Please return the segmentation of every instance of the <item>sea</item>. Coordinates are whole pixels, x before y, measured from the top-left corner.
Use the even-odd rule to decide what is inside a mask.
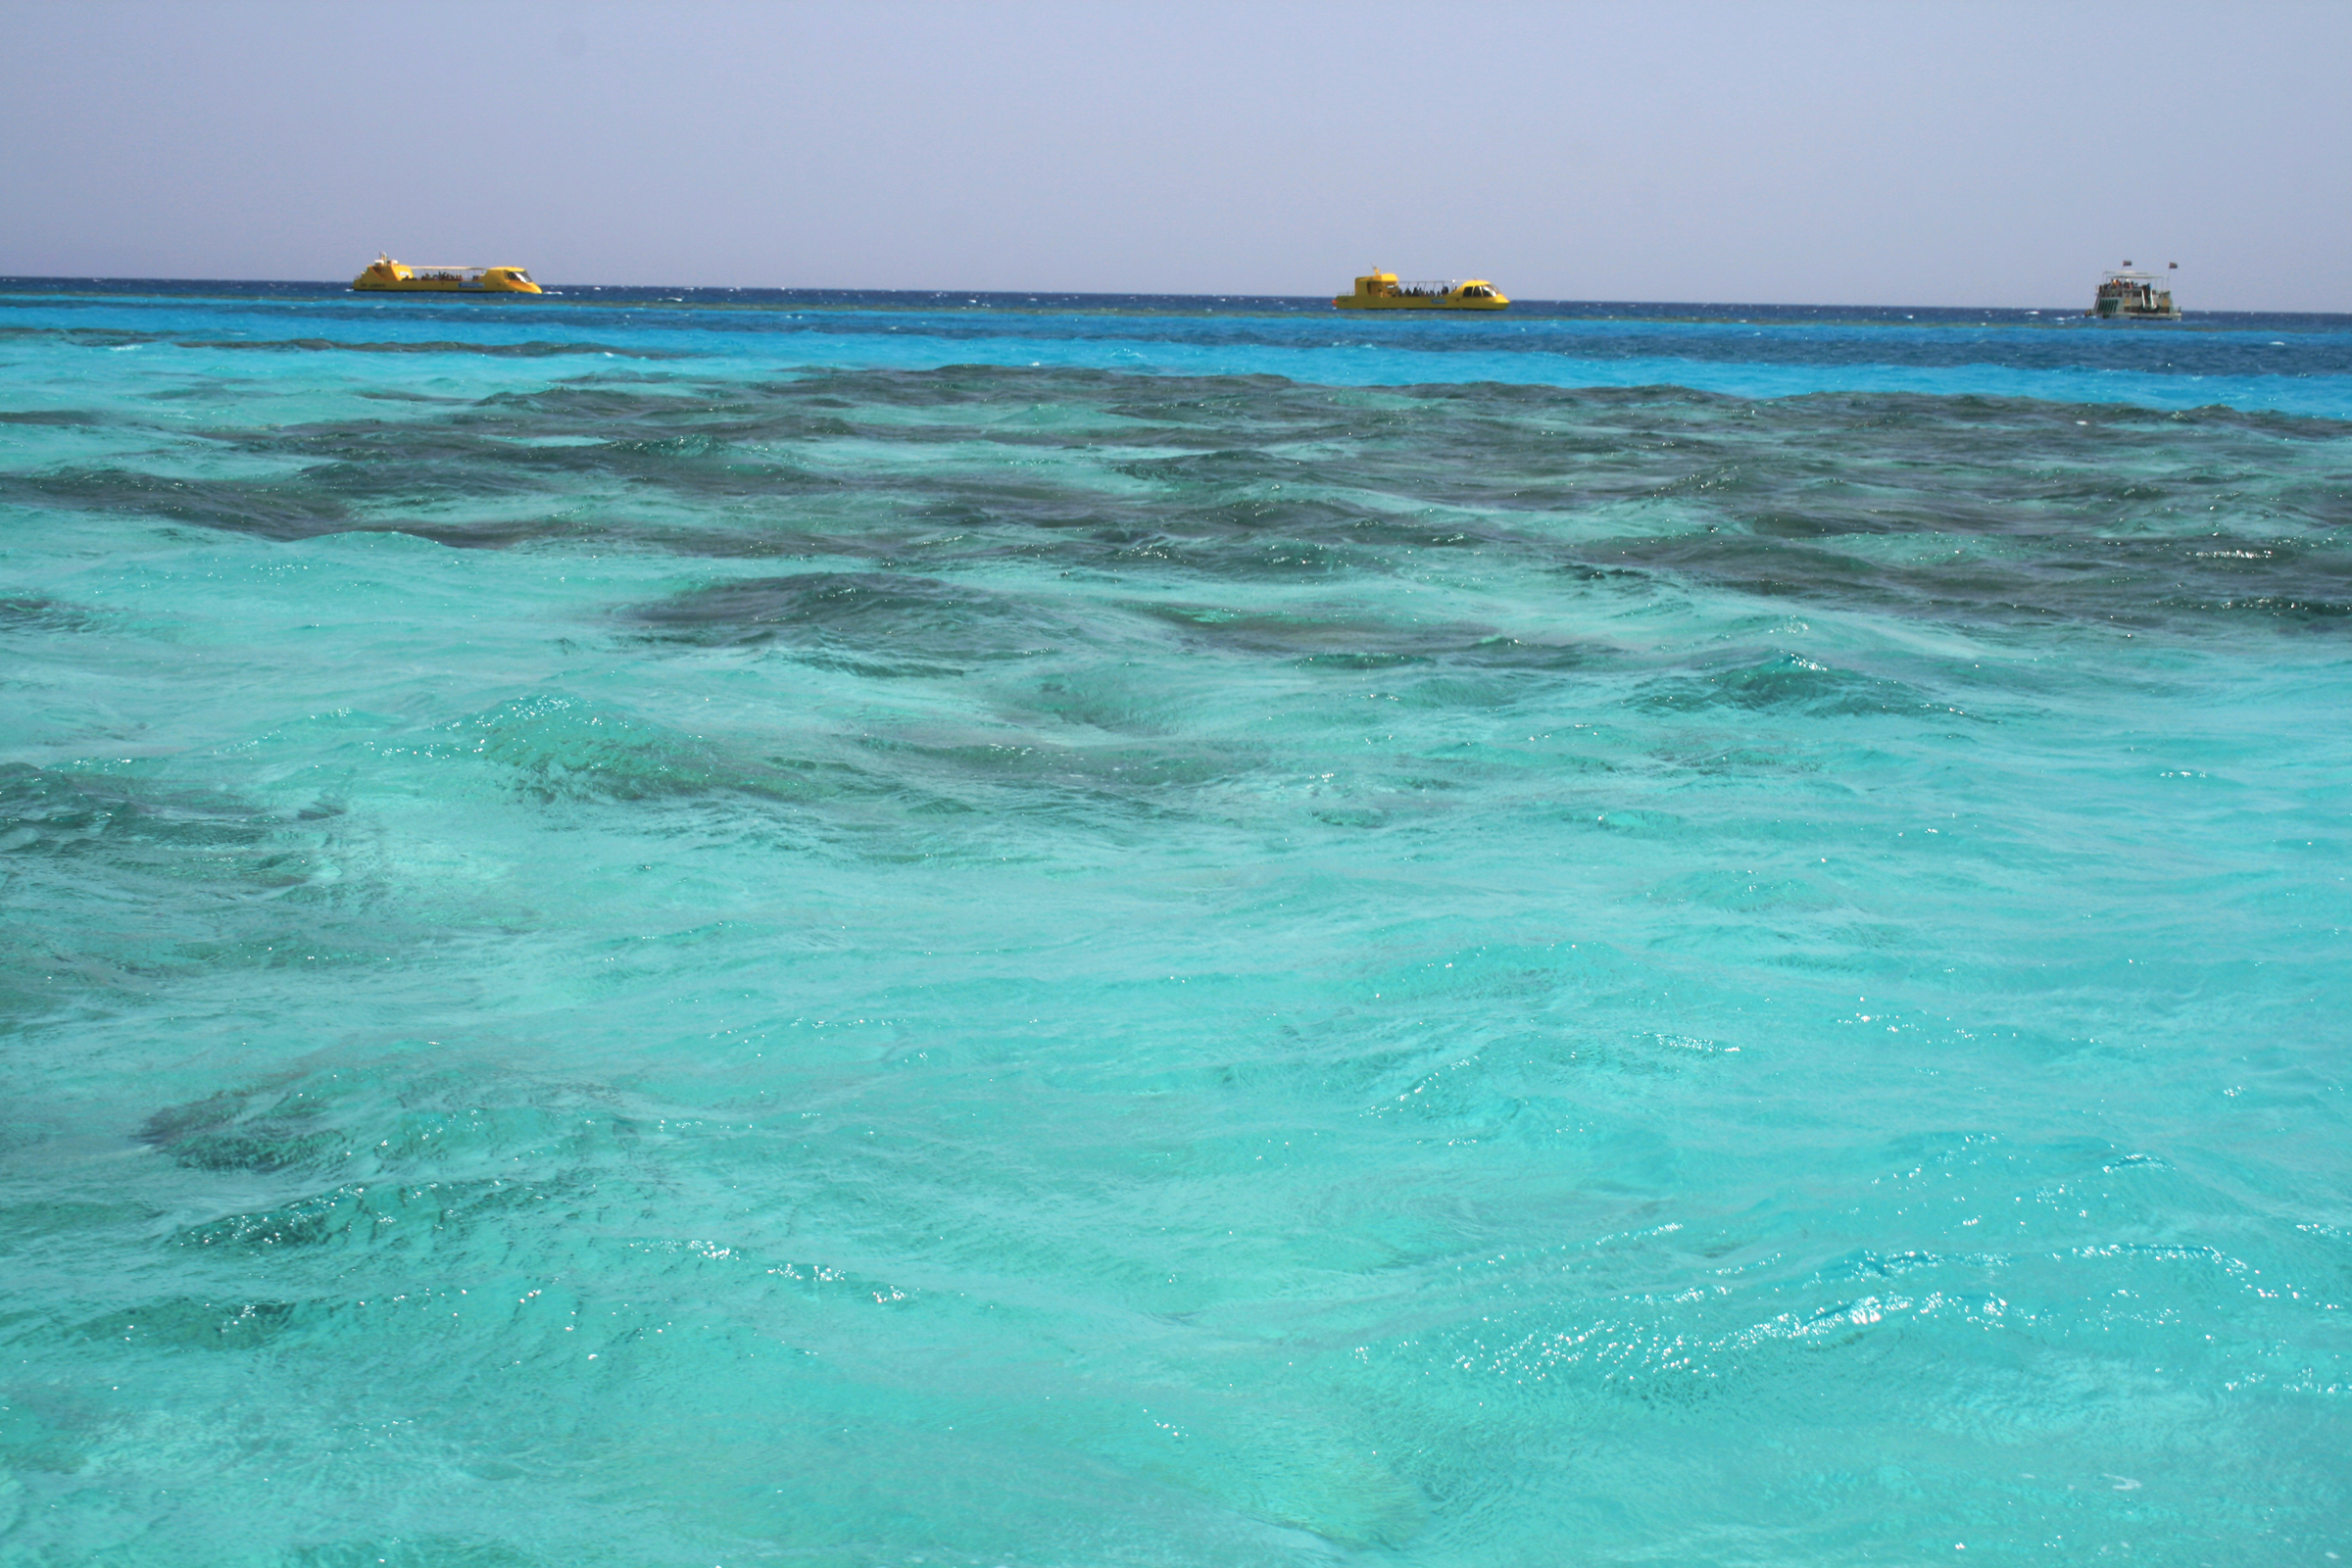
[[[1519,302],[1500,315],[1342,315],[1319,300],[565,287],[534,300],[353,295],[334,285],[0,279],[0,1559],[15,1568],[1166,1568],[2352,1562],[2352,317],[2205,314],[2158,324],[2028,311]]]

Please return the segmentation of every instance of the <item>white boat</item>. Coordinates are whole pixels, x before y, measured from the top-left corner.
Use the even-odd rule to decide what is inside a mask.
[[[2181,314],[2174,302],[2170,288],[2157,288],[2158,274],[2132,270],[2132,262],[2126,261],[2123,270],[2107,272],[2097,287],[2092,308],[2085,314],[2098,318],[2180,319]]]

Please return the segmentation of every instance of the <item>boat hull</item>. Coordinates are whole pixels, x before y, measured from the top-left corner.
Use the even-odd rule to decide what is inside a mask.
[[[377,292],[413,292],[473,296],[506,295],[537,295],[543,292],[522,268],[507,265],[488,267],[411,266],[381,255],[350,284],[353,291]]]
[[[1334,297],[1334,308],[1345,310],[1460,311],[1497,311],[1505,309],[1509,302],[1502,298],[1463,300],[1437,298],[1362,297],[1349,295]]]
[[[416,292],[468,295],[534,295],[544,292],[536,283],[469,283],[415,279],[386,282],[363,280],[352,283],[353,292]]]

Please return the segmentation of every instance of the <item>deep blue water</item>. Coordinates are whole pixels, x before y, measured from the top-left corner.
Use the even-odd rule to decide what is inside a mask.
[[[1342,318],[1321,301],[579,288],[532,302],[357,297],[323,285],[0,281],[0,1560],[39,1565],[2303,1563],[2352,1555],[2352,318],[2200,314],[2161,326],[2014,311],[1530,304],[1495,317]]]

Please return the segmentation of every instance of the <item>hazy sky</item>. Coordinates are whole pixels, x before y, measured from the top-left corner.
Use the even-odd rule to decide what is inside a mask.
[[[0,0],[0,274],[347,279],[380,249],[422,262],[521,263],[547,282],[1328,294],[1376,263],[1410,275],[1481,275],[1529,298],[2084,306],[2100,267],[2175,261],[2184,307],[2352,311],[2352,3],[1760,3],[1070,4],[792,3],[543,4],[520,0],[263,3]]]

